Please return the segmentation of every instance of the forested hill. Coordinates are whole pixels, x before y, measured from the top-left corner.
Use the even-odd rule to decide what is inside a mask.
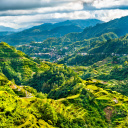
[[[65,36],[61,38],[49,38],[42,42],[36,43],[33,42],[29,44],[25,45],[17,46],[17,49],[22,51],[29,55],[29,56],[34,57],[39,57],[43,59],[50,59],[50,61],[57,61],[57,59],[61,59],[62,58],[68,54],[78,53],[76,52],[80,49],[83,49],[83,52],[87,52],[88,49],[90,49],[90,46],[93,47],[95,43],[101,42],[102,41],[106,41],[112,39],[118,38],[119,37],[115,34],[110,32],[111,33],[106,33],[101,35],[101,36],[88,39],[85,39],[81,41],[72,42],[70,39],[71,38],[65,38]],[[87,50],[84,50],[85,49]]]
[[[110,21],[106,23],[101,24],[97,24],[97,25],[93,27],[85,28],[83,32],[82,31],[83,38],[88,38],[92,37],[99,36],[104,33],[110,32],[114,32],[116,34],[120,37],[121,36],[123,36],[128,33],[128,26],[127,22],[128,20],[128,16],[127,16],[125,17],[124,17]]]
[[[89,27],[85,28],[83,32],[81,33],[72,33],[65,35],[66,38],[70,38],[70,40],[74,41],[78,41],[91,38],[93,37],[97,37],[105,33],[112,32],[116,34],[120,37],[121,36],[123,36],[128,33],[128,26],[127,22],[128,20],[128,16],[127,16],[125,17],[124,17],[110,21],[105,23],[99,24],[97,24],[97,25],[93,27]]]
[[[109,127],[116,128],[120,128],[127,127],[128,125],[127,121],[128,117],[128,97],[110,89],[101,88],[107,85],[101,81],[91,79],[85,80],[81,79],[71,68],[64,65],[59,65],[54,63],[46,62],[40,62],[38,59],[34,60],[26,55],[22,52],[17,50],[6,43],[2,42],[0,45],[0,127],[10,127],[14,128],[16,127],[23,128],[27,127],[42,128],[105,128]],[[23,84],[19,86],[15,84]],[[25,83],[28,86],[24,86]]]
[[[119,38],[111,39],[110,39],[106,41],[98,41],[98,40],[91,43],[83,47],[78,49],[76,53],[67,57],[67,56],[61,60],[59,60],[59,63],[65,63],[65,62],[69,65],[91,65],[99,61],[101,61],[107,57],[110,56],[117,54],[117,56],[121,56],[126,55],[128,54],[127,48],[128,50],[128,34]],[[83,55],[83,53],[86,53],[86,55]]]
[[[63,36],[68,33],[75,32],[82,32],[85,27],[92,26],[96,25],[97,23],[101,23],[103,22],[95,19],[91,19],[89,20],[71,20],[70,22],[70,20],[58,23],[53,24],[49,23],[47,23],[37,26],[35,26],[29,29],[23,30],[25,31],[20,32],[7,36],[4,37],[0,39],[0,41],[8,42],[11,45],[16,45],[30,43],[32,41],[34,41],[39,42],[44,40],[50,37],[59,37]]]
[[[0,72],[3,72],[6,77],[10,80],[14,79],[16,83],[16,84],[21,85],[21,83],[25,82],[28,78],[29,77],[31,77],[33,72],[35,72],[37,69],[37,63],[36,63],[24,53],[20,51],[17,51],[14,47],[10,46],[6,43],[2,42],[1,44],[0,42]]]

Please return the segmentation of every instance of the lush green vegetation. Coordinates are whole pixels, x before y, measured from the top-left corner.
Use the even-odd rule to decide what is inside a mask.
[[[77,50],[77,52],[72,55],[69,55],[65,57],[64,58],[59,60],[58,63],[65,63],[69,65],[83,65],[88,66],[86,65],[91,65],[108,57],[119,56],[126,56],[128,53],[127,51],[128,47],[128,35],[123,36],[119,38],[112,39],[112,36],[115,37],[117,37],[113,35],[115,34],[112,34],[110,33],[110,34],[106,34],[103,36],[101,37],[110,37],[110,35],[111,34],[111,37],[107,40],[103,41],[97,40],[93,42],[88,45]],[[97,37],[96,39],[98,39]],[[117,61],[116,59],[115,61]]]
[[[122,57],[118,62],[119,70],[112,67],[118,65],[114,62],[118,60],[118,58],[113,57],[112,62],[110,58],[109,58],[101,63],[99,62],[89,67],[67,67],[66,65],[47,62],[42,62],[38,59],[34,60],[30,58],[22,52],[18,51],[13,47],[12,47],[7,44],[2,42],[0,45],[1,54],[0,87],[0,127],[20,127],[18,128],[27,127],[34,127],[41,128],[39,127],[50,128],[54,127],[65,128],[92,128],[90,127],[100,128],[113,127],[118,128],[128,127],[127,119],[128,117],[128,97],[110,89],[108,89],[110,84],[99,80],[94,80],[92,74],[94,73],[94,69],[97,70],[97,79],[101,77],[98,71],[101,67],[99,66],[109,66],[113,68],[109,71],[112,76],[114,76],[113,71],[116,69],[117,73],[123,74],[124,70],[126,75],[127,63],[126,58]],[[87,77],[83,80],[85,76],[84,71],[86,74],[89,70],[91,77]],[[14,83],[20,84],[26,84],[30,86],[18,86]],[[109,62],[109,64],[105,64],[105,62]],[[81,78],[77,76],[81,74]],[[120,65],[123,67],[120,70]],[[128,76],[124,76],[124,80],[125,78]],[[116,79],[120,80],[120,77]],[[18,75],[19,72],[20,78]],[[23,69],[21,68],[23,65]]]
[[[128,46],[127,47],[128,42],[128,35],[125,35],[125,36],[118,38],[105,41],[102,41],[92,42],[89,48],[82,48],[78,50],[80,54],[81,52],[85,53],[84,52],[88,53],[85,55],[79,54],[75,54],[68,56],[67,56],[63,59],[57,62],[60,63],[65,63],[69,65],[74,65],[73,70],[75,70],[83,80],[84,79],[90,78],[93,79],[103,80],[103,82],[107,83],[107,86],[103,87],[106,88],[111,88],[111,89],[119,92],[125,95],[127,95],[128,87],[127,77],[128,79],[127,73],[128,75],[127,70],[128,54],[127,52]],[[82,69],[77,65],[82,66],[87,66]],[[80,69],[79,71],[78,68]]]
[[[84,81],[80,79],[76,81],[78,85],[72,85],[72,88],[69,88],[70,85],[61,86],[61,88],[57,88],[52,90],[48,97],[51,97],[59,100],[47,99],[45,94],[38,94],[37,91],[32,88],[28,87],[20,87],[9,81],[2,73],[0,77],[0,81],[7,79],[7,81],[1,84],[0,89],[1,104],[0,105],[0,127],[40,127],[49,128],[53,127],[68,128],[97,127],[96,128],[104,127],[102,128],[109,127],[117,127],[128,126],[127,121],[128,109],[128,98],[116,92],[109,90],[104,90],[98,86],[102,84],[97,81],[93,82],[94,81]],[[68,95],[57,95],[63,93],[68,86]],[[18,94],[17,92],[18,89]]]
[[[31,56],[32,57],[39,57],[43,59],[49,59],[51,61],[57,61],[57,59],[60,59],[68,55],[72,55],[74,56],[76,54],[85,53],[90,49],[94,47],[94,45],[98,44],[99,42],[106,41],[112,39],[114,39],[118,37],[116,34],[109,32],[111,33],[106,33],[98,37],[93,38],[89,39],[85,39],[82,41],[78,41],[74,42],[68,38],[70,37],[64,36],[60,38],[49,38],[44,41],[41,43],[35,43],[33,42],[27,45],[17,46],[17,49],[22,51]]]
[[[110,127],[115,128],[128,128],[128,55],[127,51],[128,45],[128,34],[119,38],[117,37],[126,33],[121,24],[127,20],[127,16],[120,19],[114,20],[107,23],[87,28],[81,33],[71,33],[59,38],[49,38],[40,43],[31,42],[31,44],[18,47],[18,49],[24,51],[32,56],[36,53],[43,53],[41,58],[49,59],[52,61],[59,60],[58,63],[43,61],[39,58],[34,59],[4,42],[0,42],[0,127],[15,128],[25,128],[29,127],[38,128],[106,128]],[[50,24],[46,24],[39,27],[42,27],[41,32],[45,30],[56,31],[62,31],[64,34],[63,27],[59,24],[55,24],[56,26]],[[38,27],[34,27],[34,33],[39,33]],[[124,24],[126,30],[127,26],[128,25]],[[109,33],[102,34],[105,32],[111,32]],[[68,20],[66,24],[70,23]],[[26,35],[27,33],[29,30],[26,30]],[[37,38],[36,34],[34,38]]]
[[[85,68],[87,69],[84,72],[82,68],[80,71],[77,71],[79,75],[82,79],[89,79],[87,78],[102,80],[102,82],[106,83],[106,85],[102,87],[104,88],[108,88],[119,92],[125,95],[128,95],[127,93],[128,89],[128,85],[127,78],[128,78],[127,73],[128,75],[127,71],[128,67],[127,62],[127,56],[122,56],[120,57],[115,56],[111,57],[108,57],[104,59],[101,61],[97,62],[94,64]],[[75,68],[74,66],[74,70],[76,70]]]
[[[4,73],[9,80],[10,80],[14,79],[16,83],[17,84],[19,85],[23,83],[29,79],[29,77],[31,77],[34,72],[38,69],[37,67],[37,63],[34,62],[33,59],[30,58],[22,52],[21,51],[17,51],[14,47],[10,46],[7,44],[3,42],[1,43],[0,44],[0,71]]]

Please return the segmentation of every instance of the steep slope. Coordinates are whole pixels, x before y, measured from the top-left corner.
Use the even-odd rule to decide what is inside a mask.
[[[119,37],[122,36],[123,36],[128,33],[128,23],[127,25],[128,16],[124,17],[110,21],[106,23],[98,24],[96,26],[92,27],[85,28],[83,32],[81,33],[77,33],[65,35],[65,36],[70,38],[70,40],[75,41],[83,40],[84,39],[88,39],[93,37],[97,37],[105,33],[112,32],[113,32],[119,36]]]
[[[34,72],[37,70],[37,63],[36,63],[30,58],[25,54],[23,52],[19,51],[17,51],[14,47],[10,46],[7,44],[3,42],[1,42],[0,45],[0,71],[4,73],[9,80],[10,80],[14,79],[16,83],[20,85],[21,83],[26,81],[32,74]]]
[[[24,127],[47,128],[57,127],[62,128],[85,128],[83,127],[92,128],[104,128],[109,127],[118,128],[127,127],[128,111],[128,97],[116,92],[109,89],[100,88],[106,85],[101,82],[96,80],[82,80],[71,68],[64,65],[60,65],[52,63],[47,62],[37,63],[23,53],[19,51],[5,43],[1,43],[0,50],[1,59],[0,82],[0,127]],[[6,72],[3,72],[3,65],[12,69],[17,69],[17,73],[24,74],[24,72],[20,72],[21,67],[21,63],[18,63],[22,60],[26,60],[22,63],[25,67],[26,73],[28,81],[28,85],[33,87],[25,86],[17,86],[12,79],[12,81],[8,80]],[[35,67],[39,67],[32,76],[27,75],[28,69],[33,71]],[[17,63],[11,65],[11,61],[15,58],[17,59]],[[36,88],[41,93],[39,93],[34,89],[32,87]],[[15,79],[11,71],[12,78]],[[43,95],[41,92],[48,93]]]
[[[21,91],[19,86],[16,85],[7,79],[4,75],[0,74],[0,102],[0,127],[24,127],[51,128],[56,127],[65,128],[79,128],[86,127],[88,128],[93,127],[98,128],[103,127],[101,128],[112,127],[127,127],[127,122],[128,112],[127,105],[128,98],[116,92],[109,90],[104,90],[97,86],[102,83],[90,81],[84,81],[79,85],[78,92],[74,95],[70,95],[70,89],[68,92],[68,98],[64,95],[62,96],[66,98],[55,100],[51,99],[47,99],[46,96],[41,95],[37,93],[34,89],[26,86]],[[56,97],[59,91],[64,94],[65,87],[61,87],[60,89],[52,90],[48,97]],[[27,91],[31,92],[34,97],[27,97],[23,93]],[[76,86],[72,87],[72,92],[76,91]],[[40,96],[37,98],[38,94]],[[59,95],[58,99],[61,96]]]

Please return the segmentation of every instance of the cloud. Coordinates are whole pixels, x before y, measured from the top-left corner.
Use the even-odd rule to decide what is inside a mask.
[[[17,28],[30,26],[37,25],[48,22],[59,22],[64,20],[77,19],[85,19],[92,18],[99,19],[104,21],[108,21],[113,19],[116,18],[121,18],[119,17],[128,15],[128,0],[0,0],[0,25]]]
[[[36,8],[49,7],[55,7],[68,4],[69,3],[73,3],[71,2],[75,3],[77,2],[78,4],[83,1],[79,0],[81,1],[73,0],[1,0],[0,3],[0,9],[1,11],[10,10],[15,10],[30,9]]]
[[[29,9],[43,7],[55,6],[56,2],[54,2],[51,0],[1,0],[0,3],[0,10],[16,10],[25,9]]]
[[[106,9],[128,9],[128,0],[1,0],[0,3],[0,9],[1,11],[12,10],[22,10],[26,9],[25,10],[38,8],[47,7],[54,7],[61,6],[71,3],[83,4],[85,10],[89,10]]]
[[[113,20],[113,19],[122,17],[123,16],[127,16],[128,14],[128,10],[121,10],[117,9],[115,10],[103,10],[87,11],[83,10],[79,11],[67,12],[60,13],[62,12],[51,13],[31,15],[14,16],[12,16],[0,17],[0,25],[2,25],[10,27],[10,26],[14,28],[27,27],[33,26],[36,25],[40,25],[40,24],[49,22],[50,23],[58,22],[66,20],[77,19],[97,19],[105,21]]]
[[[82,10],[83,8],[83,4],[80,2],[70,2],[72,3],[67,3],[63,5],[59,6],[51,7],[43,7],[35,9],[23,10],[10,10],[0,11],[0,16],[11,16],[26,15],[31,15],[42,14],[46,13],[44,14],[50,13],[63,12],[61,13],[65,12],[69,12],[77,10]]]
[[[128,9],[128,0],[94,0],[90,2],[83,1],[85,11],[86,10],[102,10],[105,9],[103,10],[112,9],[123,9],[121,10],[125,9]]]

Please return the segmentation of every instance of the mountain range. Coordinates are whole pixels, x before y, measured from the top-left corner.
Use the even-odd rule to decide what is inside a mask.
[[[128,33],[128,23],[127,25],[128,16],[123,17],[118,19],[115,19],[105,23],[99,24],[96,25],[92,27],[88,27],[83,30],[83,32],[79,33],[70,33],[66,35],[65,34],[65,38],[69,38],[72,41],[80,41],[86,39],[92,38],[94,37],[98,37],[105,33],[112,32],[116,34],[120,37],[121,36],[123,36]]]
[[[59,59],[63,58],[65,55],[70,54],[76,54],[80,52],[88,53],[88,51],[90,47],[94,48],[94,43],[95,45],[99,42],[117,38],[127,34],[128,30],[127,28],[128,26],[127,22],[128,16],[117,19],[116,19],[109,22],[105,23],[98,24],[92,27],[91,26],[84,29],[83,32],[76,33],[78,32],[69,33],[63,36],[58,38],[56,37],[48,38],[42,42],[35,42],[29,43],[31,44],[17,46],[17,49],[21,50],[32,57],[40,57],[44,59],[50,59],[50,61],[56,61]],[[70,22],[68,21],[65,22],[61,24],[66,24]],[[61,29],[63,32],[63,28],[61,25]],[[47,24],[48,25],[47,27],[51,27],[51,26]],[[42,27],[45,29],[47,29],[46,28]],[[57,25],[59,24],[58,22]],[[46,25],[44,26],[46,27]]]
[[[35,26],[29,29],[27,29],[23,31],[9,35],[10,36],[6,36],[0,39],[0,41],[4,41],[9,43],[11,45],[25,44],[29,43],[33,41],[38,42],[42,41],[48,38],[49,37],[61,37],[68,33],[73,32],[82,32],[84,28],[90,26],[94,26],[98,23],[102,23],[104,22],[95,19],[91,19],[89,20],[71,20],[70,22],[70,20],[58,23],[53,24],[49,23],[47,23],[37,26]]]
[[[29,43],[33,41],[37,42],[41,42],[50,37],[60,37],[65,36],[65,38],[67,38],[72,41],[78,41],[95,37],[97,37],[105,33],[112,32],[113,32],[119,36],[119,37],[125,35],[127,32],[128,26],[127,22],[128,18],[128,16],[126,16],[124,17],[110,21],[106,23],[104,23],[101,21],[96,20],[92,19],[88,20],[80,20],[68,21],[52,24],[48,23],[25,30],[21,32],[15,33],[4,37],[0,39],[2,41],[8,42],[11,45],[18,45],[25,44]],[[84,30],[82,29],[85,28]],[[71,33],[72,32],[74,33]]]

